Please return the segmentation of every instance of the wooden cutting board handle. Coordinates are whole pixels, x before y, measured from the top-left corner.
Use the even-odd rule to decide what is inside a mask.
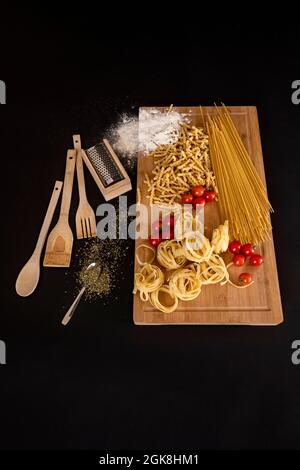
[[[76,162],[76,150],[70,149],[67,153],[66,167],[65,172],[63,191],[61,209],[60,213],[60,217],[64,217],[68,218],[70,208],[72,192],[73,183],[75,166]]]

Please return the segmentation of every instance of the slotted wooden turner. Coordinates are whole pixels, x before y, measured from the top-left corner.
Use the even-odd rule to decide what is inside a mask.
[[[73,135],[74,148],[77,152],[76,161],[77,178],[79,194],[80,199],[78,208],[76,214],[76,230],[78,239],[92,237],[96,237],[96,221],[95,214],[92,208],[88,202],[86,194],[85,185],[83,166],[83,162],[81,154],[81,142],[80,135]]]
[[[68,150],[67,155],[65,174],[61,208],[59,219],[56,225],[49,235],[47,243],[43,265],[47,267],[69,267],[70,265],[73,242],[73,234],[68,222],[71,199],[76,159],[76,150]]]

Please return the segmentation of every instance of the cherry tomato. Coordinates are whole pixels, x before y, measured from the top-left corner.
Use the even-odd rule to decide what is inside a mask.
[[[243,255],[239,254],[234,254],[232,262],[233,260],[234,265],[239,266],[243,266],[245,262],[245,257]]]
[[[198,198],[202,196],[203,196],[204,192],[205,192],[205,188],[202,186],[196,186],[192,188],[192,194],[194,198]]]
[[[230,242],[228,249],[229,252],[233,254],[238,254],[240,251],[242,247],[242,245],[239,241],[235,240],[234,240]]]
[[[162,232],[162,236],[161,236],[163,240],[167,240],[174,239],[174,230],[173,228],[170,228],[166,229],[166,230]]]
[[[161,220],[157,220],[153,222],[152,227],[152,235],[156,235],[155,236],[159,235],[159,234],[161,230],[162,224]]]
[[[261,255],[257,254],[253,254],[252,256],[251,254],[250,260],[250,264],[253,266],[260,266],[263,262],[263,257]]]
[[[193,200],[193,208],[196,209],[197,207],[202,208],[204,208],[206,204],[206,202],[204,198],[202,197],[198,197]]]
[[[163,221],[163,228],[173,228],[174,226],[174,215],[170,215],[166,217],[165,217]]]
[[[252,276],[248,273],[242,273],[241,275],[240,273],[239,279],[239,283],[242,284],[247,285],[251,283],[252,281]]]
[[[189,193],[185,194],[184,193],[181,197],[181,200],[182,204],[191,204],[193,201],[193,195]]]
[[[160,237],[154,238],[156,237],[151,237],[150,235],[149,240],[150,244],[154,247],[156,247],[161,243],[162,239]]]
[[[205,191],[203,196],[207,204],[208,203],[209,203],[215,200],[216,194],[214,191]]]
[[[242,245],[241,253],[246,257],[251,256],[251,255],[255,253],[254,252],[253,246],[249,243]]]

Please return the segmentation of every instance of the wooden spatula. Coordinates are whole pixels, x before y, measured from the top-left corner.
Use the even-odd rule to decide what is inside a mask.
[[[69,225],[68,219],[71,200],[75,166],[76,162],[76,150],[68,150],[66,164],[63,192],[60,215],[58,222],[49,235],[43,265],[47,267],[69,267],[70,265],[73,242],[73,234]]]
[[[20,272],[16,282],[16,292],[23,297],[29,296],[35,289],[38,283],[40,274],[40,256],[53,216],[60,194],[63,184],[61,181],[56,181],[49,204],[35,249],[31,257],[24,266]]]

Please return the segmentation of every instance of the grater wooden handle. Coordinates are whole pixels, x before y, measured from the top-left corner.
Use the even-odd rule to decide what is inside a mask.
[[[61,209],[60,213],[60,217],[64,217],[68,218],[71,201],[73,183],[74,175],[76,160],[76,151],[72,149],[73,150],[68,150],[67,155],[65,173],[63,192],[62,199]]]
[[[73,135],[73,139],[74,147],[75,148],[77,152],[76,163],[77,179],[79,192],[80,201],[84,201],[87,199],[85,187],[85,181],[84,176],[83,163],[81,153],[81,142],[80,135]]]

